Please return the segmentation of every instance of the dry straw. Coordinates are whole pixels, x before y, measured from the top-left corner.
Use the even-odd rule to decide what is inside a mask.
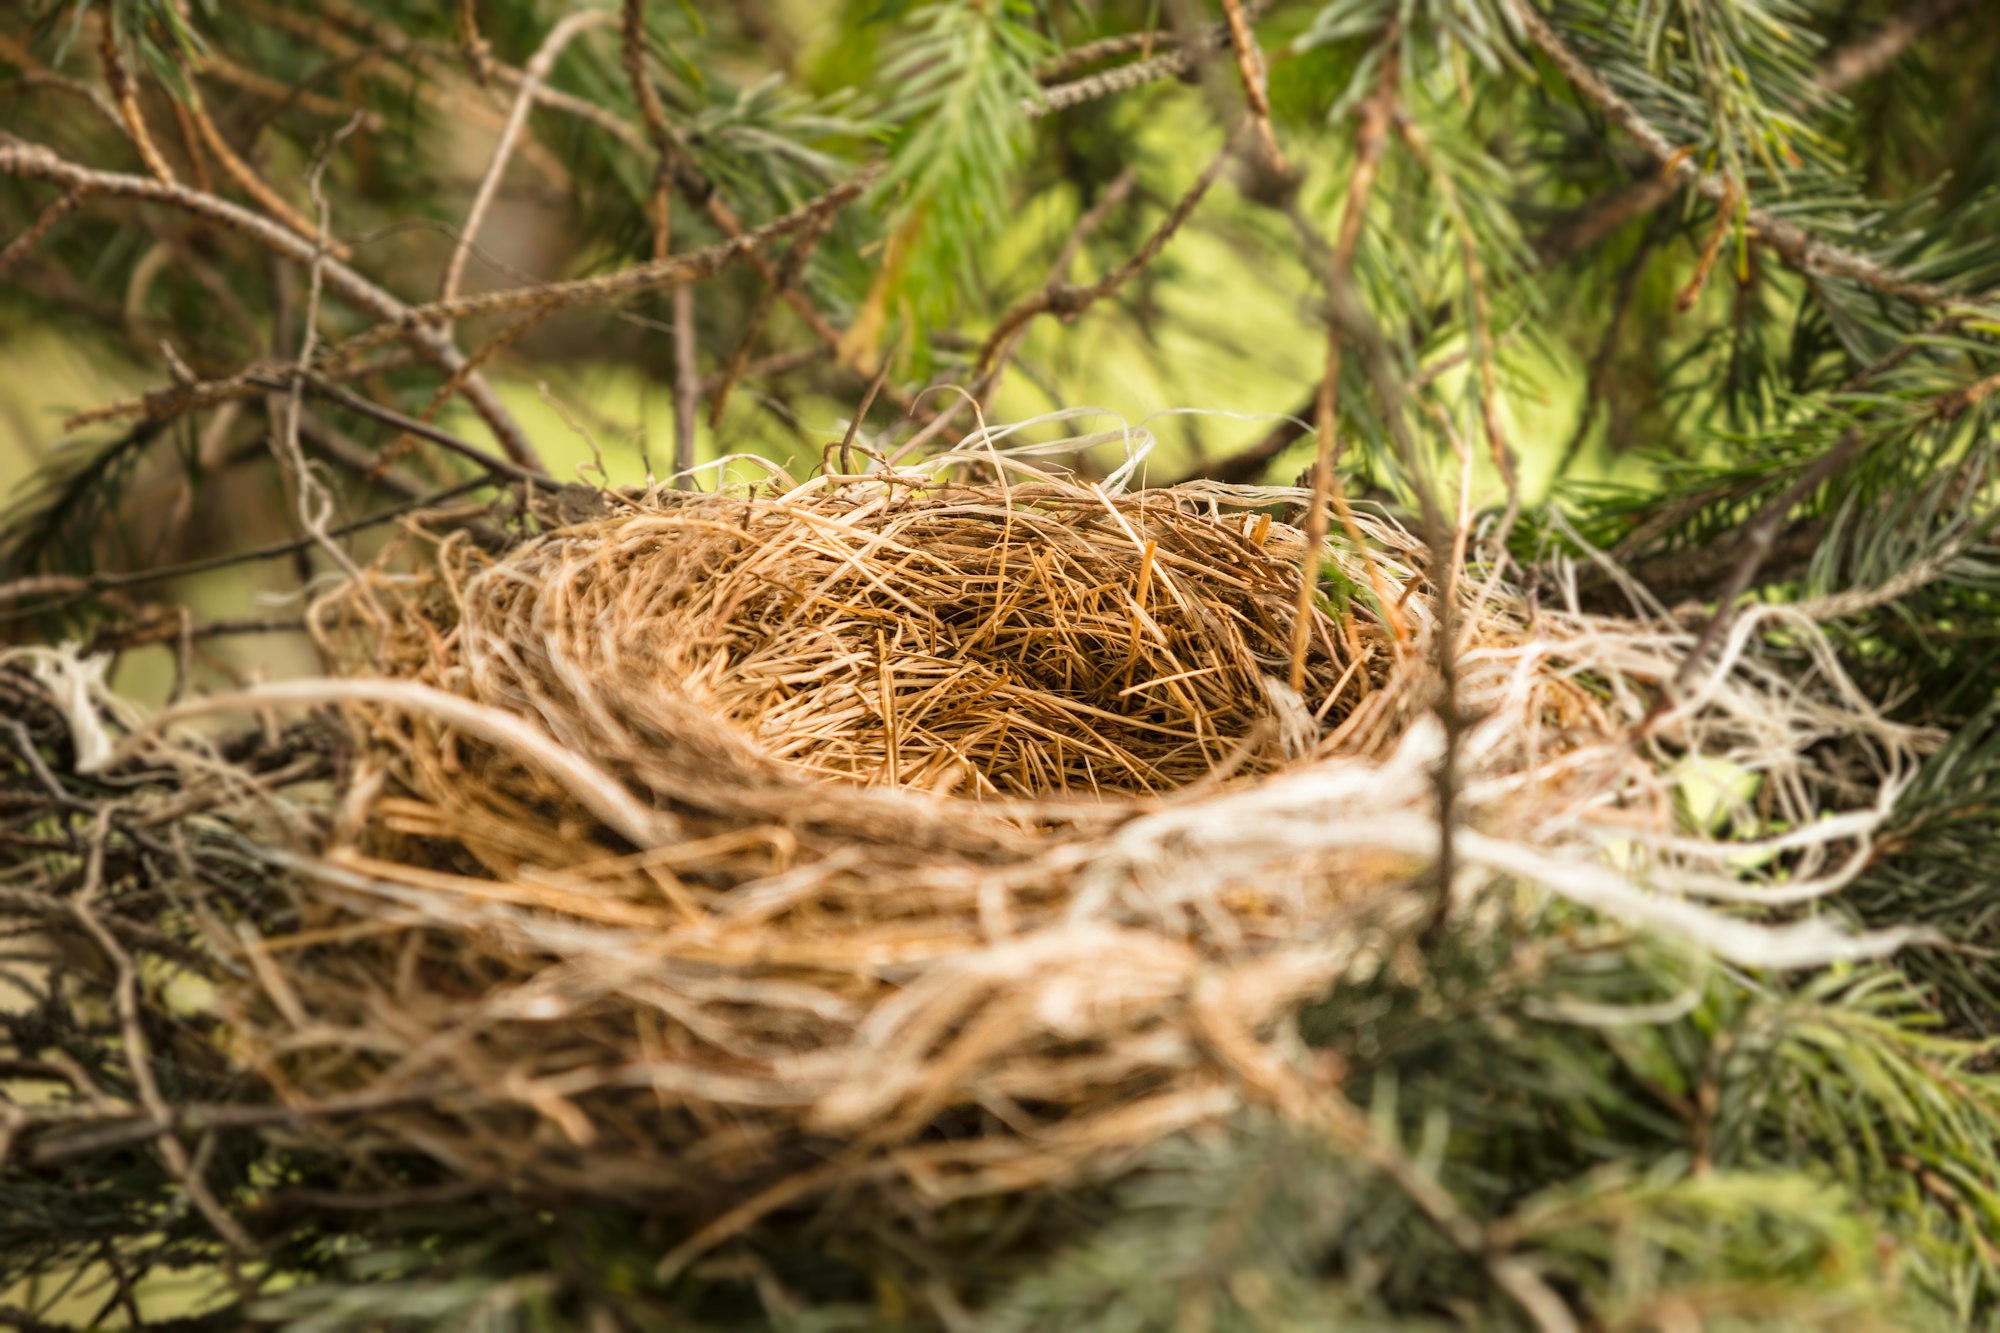
[[[297,886],[285,926],[212,931],[243,980],[220,995],[244,1061],[288,1100],[374,1107],[371,1115],[313,1120],[313,1138],[364,1163],[385,1150],[426,1154],[467,1179],[576,1194],[676,1196],[707,1221],[668,1267],[778,1208],[825,1189],[901,1179],[933,1199],[1024,1188],[1116,1163],[1138,1146],[1230,1112],[1285,1060],[1287,1015],[1357,970],[1406,965],[1435,893],[1437,724],[1433,610],[1421,544],[1382,520],[1327,553],[1332,590],[1314,613],[1303,697],[1285,688],[1303,536],[1284,519],[1300,492],[1206,484],[1123,495],[986,451],[918,470],[601,498],[595,514],[493,552],[449,524],[412,524],[401,547],[311,615],[334,675],[183,706],[125,745],[195,764],[199,743],[162,724],[194,710],[335,704],[350,740],[334,797],[256,851]],[[1489,580],[1462,580],[1455,898],[1463,910],[1531,912],[1552,892],[1626,921],[1677,931],[1742,964],[1791,966],[1893,950],[1904,934],[1845,935],[1812,909],[1859,865],[1915,748],[1851,691],[1805,621],[1784,628],[1814,671],[1781,673],[1758,654],[1779,608],[1744,616],[1690,696],[1666,698],[1691,636],[1668,616],[1601,620]],[[1735,840],[1687,818],[1689,756],[1757,781]]]

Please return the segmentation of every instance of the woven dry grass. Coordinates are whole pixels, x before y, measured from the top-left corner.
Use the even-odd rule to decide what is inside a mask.
[[[1208,487],[1116,495],[1049,476],[971,485],[930,472],[848,485],[609,498],[606,511],[490,555],[465,534],[413,527],[401,550],[314,608],[314,628],[337,674],[200,706],[338,704],[350,737],[350,765],[309,833],[259,853],[299,884],[288,929],[227,935],[246,981],[222,996],[244,1060],[286,1097],[371,1111],[314,1121],[313,1137],[364,1164],[383,1151],[426,1153],[466,1179],[588,1195],[683,1195],[709,1222],[672,1263],[789,1201],[842,1184],[904,1180],[932,1199],[1024,1187],[1113,1163],[1162,1135],[1226,1114],[1269,1077],[1292,1009],[1353,970],[1405,965],[1437,891],[1435,622],[1419,544],[1385,522],[1330,550],[1334,586],[1358,590],[1315,610],[1304,697],[1284,688],[1302,536],[1270,515],[1296,492]],[[1772,920],[1844,883],[1897,789],[1914,741],[1878,720],[1830,666],[1804,682],[1761,663],[1754,646],[1773,609],[1748,615],[1690,698],[1658,708],[1690,638],[1672,619],[1600,621],[1486,580],[1462,583],[1455,898],[1527,911],[1547,889],[1623,919],[1693,934],[1729,958],[1779,965],[1893,949],[1902,935],[1846,936],[1821,920]],[[1671,767],[1685,754],[1722,756],[1759,778],[1756,843],[1689,833]],[[1826,760],[1831,736],[1871,806],[1830,815],[1848,785]],[[1401,639],[1359,589],[1396,598]]]

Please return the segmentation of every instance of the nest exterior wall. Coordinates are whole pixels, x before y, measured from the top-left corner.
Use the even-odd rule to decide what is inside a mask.
[[[821,1188],[901,1177],[934,1198],[1017,1188],[1086,1171],[1243,1104],[1248,1060],[1302,1002],[1356,971],[1399,965],[1444,889],[1506,915],[1539,899],[1482,892],[1496,883],[1539,884],[1625,919],[1711,935],[1724,956],[1820,957],[1893,948],[1898,939],[1834,936],[1823,922],[1739,923],[1693,900],[1753,896],[1731,842],[1685,838],[1664,757],[1678,750],[1754,757],[1772,817],[1803,830],[1772,875],[1797,902],[1828,888],[1872,816],[1816,824],[1815,738],[1840,729],[1893,781],[1908,742],[1842,694],[1761,668],[1742,640],[1685,707],[1655,708],[1688,646],[1672,624],[1619,625],[1533,604],[1496,581],[1460,583],[1459,737],[1437,724],[1434,626],[1417,543],[1391,526],[1369,524],[1366,549],[1330,548],[1338,597],[1315,609],[1304,697],[1282,688],[1302,537],[1267,513],[1294,493],[1209,487],[1118,496],[1052,479],[1002,487],[933,482],[768,494],[636,496],[496,554],[422,526],[369,576],[314,608],[315,633],[346,678],[286,687],[288,699],[336,703],[348,735],[337,799],[303,852],[262,851],[296,885],[286,928],[217,938],[240,965],[220,997],[242,1061],[286,1096],[379,1109],[313,1122],[311,1138],[362,1163],[385,1150],[432,1156],[461,1178],[557,1192],[745,1199],[713,1223],[725,1230]],[[1437,778],[1450,747],[1459,855],[1448,887],[1437,882]],[[1399,599],[1400,641],[1368,589]]]

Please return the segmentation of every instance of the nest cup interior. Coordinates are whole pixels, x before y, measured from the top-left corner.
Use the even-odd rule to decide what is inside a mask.
[[[1325,728],[1338,724],[1373,683],[1366,678],[1366,627],[1315,606],[1307,636],[1306,686],[1301,694],[1287,688],[1298,585],[1296,541],[1258,513],[1215,516],[1193,502],[1154,493],[1116,504],[1076,491],[915,499],[906,495],[809,504],[694,496],[568,529],[513,554],[463,587],[467,661],[505,663],[509,675],[588,677],[599,707],[623,721],[642,719],[670,695],[691,706],[700,725],[726,726],[763,757],[815,777],[976,798],[1162,794],[1213,777],[1264,773],[1309,750]],[[659,720],[684,740],[690,709]]]

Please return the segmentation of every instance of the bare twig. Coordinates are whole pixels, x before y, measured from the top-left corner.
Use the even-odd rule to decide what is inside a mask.
[[[232,147],[208,113],[198,94],[192,94],[187,103],[187,114],[203,141],[232,180],[262,208],[294,232],[320,246],[320,242],[315,225],[282,198]],[[337,242],[323,247],[336,258],[346,260],[352,256],[346,247]]]
[[[1974,8],[1973,0],[1914,0],[1867,36],[1825,54],[1815,80],[1820,88],[1833,93],[1844,93],[1887,68],[1914,42],[1936,28]]]
[[[1739,194],[1730,182],[1729,187],[1716,207],[1716,215],[1710,234],[1701,251],[1694,273],[1676,297],[1676,308],[1683,312],[1691,309],[1706,286],[1717,258],[1729,233]]]
[[[1068,322],[1096,302],[1114,294],[1154,260],[1200,203],[1233,154],[1245,126],[1239,125],[1189,188],[1133,255],[1094,283],[1082,287],[1052,282],[1004,314],[982,346],[976,360],[982,369],[992,365],[1002,346],[1027,322],[1041,313],[1054,313]]]
[[[1271,110],[1266,90],[1264,60],[1251,27],[1251,20],[1241,0],[1222,0],[1232,44],[1246,99],[1271,169],[1282,176],[1287,170],[1284,157],[1277,141],[1271,119]]]
[[[484,88],[492,78],[492,59],[490,45],[481,32],[478,22],[476,0],[456,0],[455,13],[463,50],[467,63],[476,81]]]
[[[341,343],[328,353],[328,364],[337,365],[394,339],[411,337],[412,330],[440,322],[450,323],[474,316],[531,309],[556,310],[578,305],[605,303],[644,292],[667,289],[715,275],[737,259],[754,252],[771,241],[815,225],[859,196],[879,173],[879,165],[864,168],[857,176],[769,223],[699,251],[687,252],[596,277],[510,288],[402,309],[383,323]],[[0,171],[8,165],[4,150],[0,150]]]
[[[1349,536],[1358,536],[1337,479],[1337,396],[1343,356],[1343,330],[1338,320],[1329,318],[1323,374],[1314,399],[1317,442],[1291,645],[1289,683],[1294,692],[1303,689],[1309,635],[1301,634],[1298,617],[1309,617],[1318,583],[1323,550],[1330,527],[1328,505],[1337,499]],[[1400,38],[1394,23],[1385,34],[1376,87],[1362,108],[1356,134],[1356,163],[1347,185],[1346,203],[1336,241],[1324,278],[1330,305],[1346,287],[1395,107],[1400,75]],[[1378,602],[1387,612],[1394,604],[1377,574],[1375,590]]]
[[[0,276],[4,276],[12,266],[27,255],[62,219],[75,210],[83,196],[79,189],[72,187],[54,202],[47,206],[37,218],[0,249]]]
[[[335,510],[335,498],[318,479],[299,442],[305,383],[318,341],[318,323],[324,287],[324,267],[331,250],[329,242],[331,212],[322,190],[325,171],[340,143],[358,127],[358,117],[352,119],[325,144],[309,172],[309,193],[317,214],[316,255],[310,267],[308,299],[302,316],[299,346],[282,417],[272,434],[273,452],[282,467],[292,473],[300,522],[325,553],[351,580],[361,581],[361,571],[347,551],[328,533]],[[372,594],[365,599],[380,621],[384,614]]]
[[[100,57],[115,106],[130,138],[149,172],[162,183],[172,185],[175,178],[149,131],[138,103],[138,85],[124,58],[117,39],[116,24],[110,13],[101,16],[100,31]]]
[[[781,295],[801,278],[824,232],[824,226],[803,231],[794,241],[777,267],[774,280],[763,288],[744,325],[735,350],[722,371],[703,379],[697,387],[697,393],[709,400],[708,418],[712,429],[720,425],[730,394],[745,375],[768,369],[750,361],[750,355]],[[803,353],[807,360],[818,359],[819,351]],[[788,358],[797,354],[779,354]]]
[[[1786,488],[1766,503],[1743,529],[1735,562],[1717,598],[1717,607],[1679,669],[1673,682],[1676,690],[1685,689],[1707,655],[1740,612],[1739,600],[1771,554],[1781,529],[1795,507],[1856,460],[1872,441],[1866,427],[1857,424],[1845,431],[1834,445],[1819,456]],[[1935,398],[1926,413],[1932,421],[1951,420],[2000,390],[2000,375],[1992,375]]]
[[[536,93],[569,43],[587,30],[615,21],[615,16],[607,11],[585,9],[572,12],[551,29],[526,67],[510,113],[447,264],[438,300],[447,304],[456,294],[466,261],[483,224],[535,100]]]
[[[1065,286],[1070,269],[1085,242],[1128,197],[1137,181],[1136,166],[1127,166],[1104,190],[1097,201],[1082,213],[1052,262],[1042,289],[1022,307],[1003,315],[1000,325],[1004,326],[1012,319],[1014,326],[988,358],[988,349],[994,348],[994,336],[981,349],[980,358],[984,369],[973,396],[982,400],[988,400],[1024,335],[1028,319],[1014,319],[1018,310],[1037,301],[1054,301],[1057,292]],[[953,406],[948,415],[955,417],[962,402]]]
[[[100,920],[91,903],[102,887],[104,843],[111,830],[109,811],[100,813],[90,841],[85,886],[70,906],[75,917],[116,970],[114,994],[129,1075],[143,1107],[158,1125],[170,1125],[171,1112],[153,1071],[151,1051],[143,1026],[137,968],[130,953]],[[251,1254],[257,1248],[240,1224],[222,1207],[193,1165],[185,1146],[170,1128],[162,1128],[155,1137],[162,1159],[209,1223],[237,1254]]]
[[[307,536],[202,559],[119,574],[96,573],[86,576],[39,576],[0,585],[0,607],[47,593],[50,599],[0,612],[0,622],[36,617],[74,605],[89,597],[291,555],[314,545],[317,539]],[[429,509],[492,484],[491,478],[484,475],[435,492],[390,506],[329,530],[329,535],[339,539],[387,523],[421,510]]]
[[[1655,211],[1681,188],[1677,180],[1656,170],[1593,199],[1555,219],[1533,242],[1539,268],[1548,268],[1590,249],[1631,221]]]
[[[272,252],[301,265],[312,265],[317,249],[312,243],[259,215],[226,200],[180,185],[127,174],[100,171],[69,162],[45,147],[19,141],[0,141],[0,175],[46,180],[95,195],[136,199],[169,205],[245,235]],[[392,322],[389,337],[405,341],[449,376],[464,368],[465,359],[446,334],[421,319],[403,320],[409,309],[404,303],[348,266],[329,257],[323,270],[328,290],[363,311]],[[524,434],[483,378],[472,376],[464,384],[465,397],[490,428],[509,456],[522,466],[540,471],[540,459]]]
[[[308,88],[288,84],[255,70],[248,69],[212,50],[192,57],[194,69],[201,75],[278,104],[280,109],[295,108],[312,115],[342,120],[359,115],[360,129],[380,133],[387,125],[381,114],[315,92]]]
[[[263,390],[283,390],[295,385],[310,394],[439,445],[475,463],[491,476],[548,487],[560,484],[546,471],[527,468],[481,449],[431,423],[415,418],[366,398],[346,388],[309,373],[294,372],[282,377],[256,372],[246,377],[248,384]]]
[[[87,83],[51,71],[34,58],[26,45],[9,34],[0,33],[0,60],[13,65],[20,71],[19,84],[23,87],[49,88],[83,99],[122,137],[129,137],[129,129],[118,109],[101,90]]]
[[[685,488],[693,485],[692,471],[696,460],[696,424],[700,379],[696,362],[697,338],[693,286],[684,284],[674,289],[672,299],[675,376],[673,393],[674,411],[676,484]]]
[[[1065,82],[1092,64],[1131,55],[1150,57],[1153,53],[1177,50],[1182,44],[1182,34],[1171,29],[1152,29],[1135,32],[1113,34],[1069,49],[1043,63],[1036,71],[1038,81],[1046,86]],[[1232,39],[1229,21],[1210,25],[1204,35],[1204,42],[1213,49]],[[1245,20],[1254,21],[1270,10],[1273,0],[1246,0],[1240,6]]]
[[[667,121],[665,109],[647,69],[647,38],[644,21],[644,0],[625,0],[622,11],[621,56],[643,123],[657,151],[654,192],[655,259],[664,258],[670,248],[671,208],[670,182],[691,169]]]

